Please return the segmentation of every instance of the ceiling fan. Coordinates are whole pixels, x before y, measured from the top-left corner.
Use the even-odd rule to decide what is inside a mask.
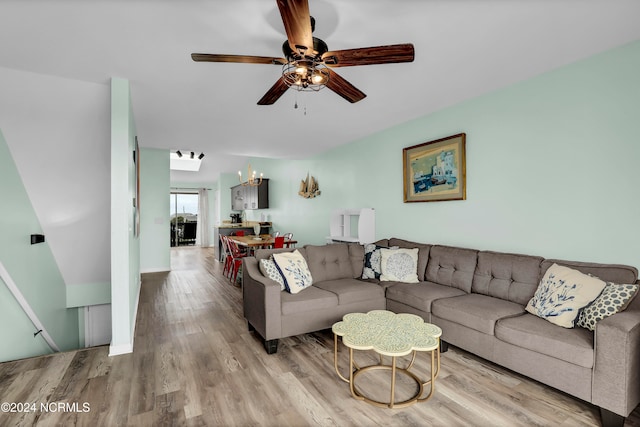
[[[282,45],[284,57],[272,57],[237,55],[192,53],[191,58],[197,62],[221,62],[282,65],[282,75],[258,102],[257,105],[270,105],[276,102],[289,87],[299,90],[318,90],[327,87],[351,103],[357,102],[365,98],[365,94],[335,72],[331,68],[351,66],[409,62],[414,61],[414,48],[412,44],[401,44],[331,51],[323,40],[312,36],[316,21],[310,16],[308,0],[276,0],[288,39]]]

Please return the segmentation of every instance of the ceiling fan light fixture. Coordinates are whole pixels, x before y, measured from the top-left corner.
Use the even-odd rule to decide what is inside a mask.
[[[329,80],[329,70],[323,63],[315,60],[311,61],[307,59],[300,61],[293,59],[283,66],[282,73],[283,80],[287,86],[300,91],[318,91],[326,87]]]
[[[328,74],[324,74],[320,72],[314,71],[311,76],[311,80],[314,84],[321,85],[326,85],[326,82],[327,84],[329,78]]]

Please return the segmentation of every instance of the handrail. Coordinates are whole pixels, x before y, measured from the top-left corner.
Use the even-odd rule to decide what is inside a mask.
[[[53,340],[34,312],[1,262],[0,263],[0,277],[6,285],[29,318],[35,327],[37,331],[34,336],[40,332],[50,348],[56,352],[60,352],[59,348]]]

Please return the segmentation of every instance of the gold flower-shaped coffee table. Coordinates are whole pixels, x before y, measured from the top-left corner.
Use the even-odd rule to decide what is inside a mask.
[[[442,331],[438,326],[424,322],[422,318],[413,314],[403,313],[398,314],[384,310],[374,310],[367,313],[351,313],[344,316],[342,321],[336,323],[331,327],[334,334],[334,364],[336,372],[342,380],[349,383],[351,394],[356,398],[380,407],[399,408],[408,406],[418,401],[425,401],[432,397],[435,389],[435,381],[440,369],[440,358],[439,354],[440,338]],[[355,382],[356,377],[363,372],[376,369],[391,370],[391,390],[389,402],[382,402],[368,398],[356,387]],[[402,373],[414,379],[418,386],[418,391],[413,397],[401,402],[395,402],[395,386],[396,372]],[[426,351],[431,353],[431,375],[429,380],[424,381],[414,373],[410,371],[414,363],[417,351]],[[354,363],[353,350],[373,350],[380,355],[380,364],[360,368]],[[342,337],[343,344],[349,348],[349,377],[347,378],[340,373],[338,366],[338,336]],[[406,368],[397,368],[395,358],[412,354],[411,360]],[[391,365],[384,364],[384,356],[391,356]],[[427,396],[421,398],[427,385],[431,387]]]

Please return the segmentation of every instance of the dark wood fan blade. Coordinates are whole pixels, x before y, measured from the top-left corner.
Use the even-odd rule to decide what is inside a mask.
[[[326,86],[333,91],[348,101],[352,103],[358,102],[366,97],[366,94],[365,94],[335,72],[329,69],[329,80]]]
[[[295,52],[304,54],[304,51],[313,51],[313,43],[311,21],[309,10],[308,0],[277,0],[277,2],[285,29],[290,47]]]
[[[283,65],[288,62],[285,58],[267,57],[260,56],[238,55],[213,54],[191,53],[192,60],[198,62],[216,62],[239,63],[264,64],[272,64]]]
[[[414,46],[411,44],[398,44],[392,45],[342,50],[326,52],[322,57],[327,66],[336,67],[382,64],[393,63],[412,62],[414,59]]]
[[[284,93],[289,88],[281,76],[278,80],[265,94],[257,103],[259,105],[270,105],[275,103]]]

